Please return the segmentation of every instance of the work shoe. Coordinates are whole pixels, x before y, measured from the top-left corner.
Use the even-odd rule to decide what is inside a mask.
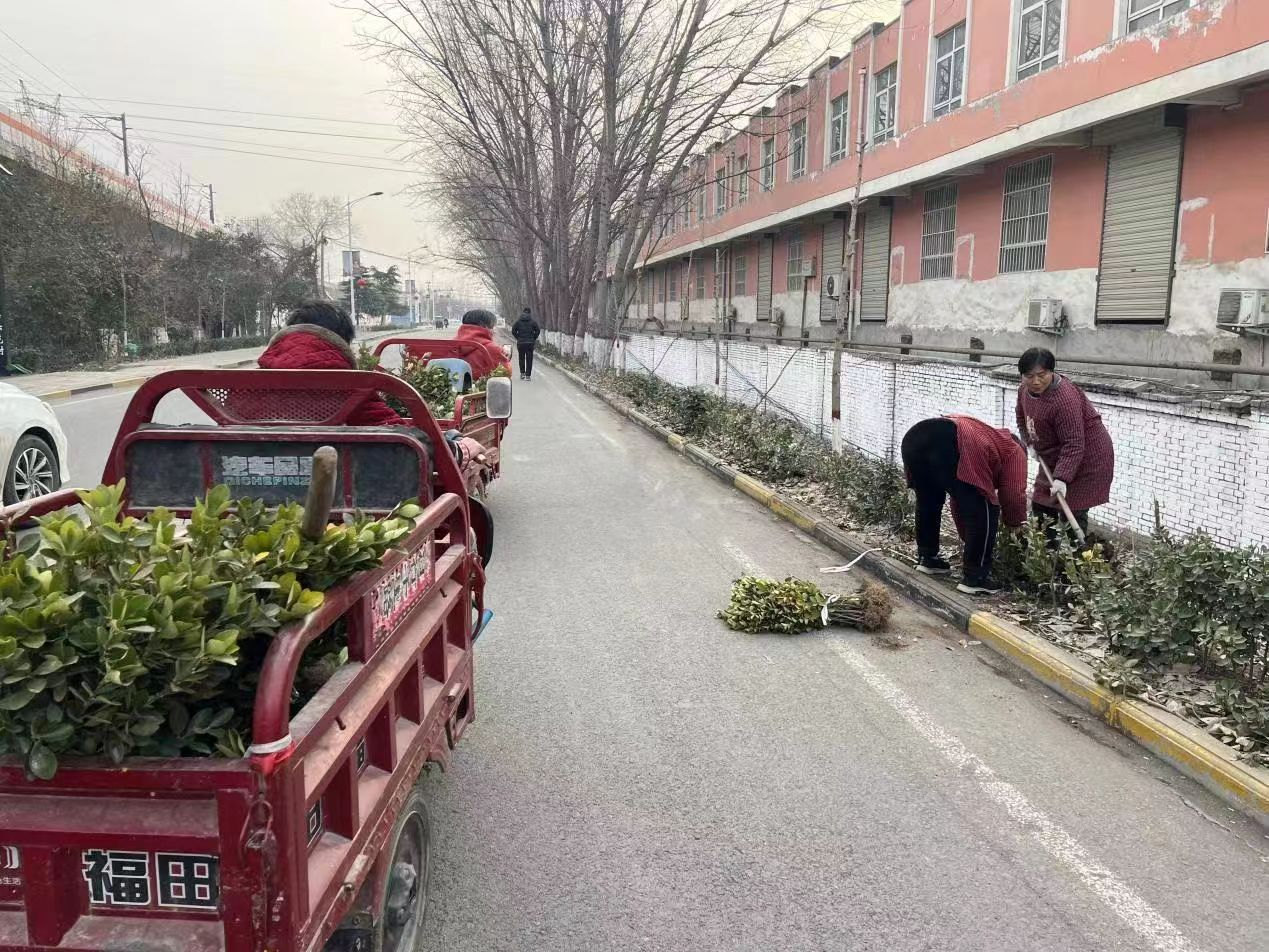
[[[920,556],[915,569],[922,574],[931,575],[942,575],[949,574],[951,570],[951,566],[949,562],[937,556]]]
[[[979,579],[966,579],[957,585],[957,590],[965,594],[974,595],[996,595],[1001,591],[1001,587],[989,578]]]

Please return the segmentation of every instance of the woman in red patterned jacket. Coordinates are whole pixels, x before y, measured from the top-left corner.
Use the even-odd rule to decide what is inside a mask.
[[[991,578],[995,540],[1000,520],[1012,529],[1025,522],[1027,469],[1024,449],[1007,429],[998,429],[972,417],[954,415],[920,421],[908,430],[902,441],[901,452],[907,483],[916,493],[917,571],[932,575],[949,573],[951,565],[939,556],[941,519],[944,503],[950,495],[953,517],[964,546],[963,579],[958,589],[968,594],[988,594],[998,591]]]
[[[1088,509],[1108,502],[1114,474],[1114,452],[1112,440],[1097,411],[1080,388],[1063,376],[1055,373],[1055,356],[1044,348],[1032,348],[1023,353],[1018,366],[1022,379],[1017,398],[1016,411],[1018,430],[1031,453],[1043,461],[1052,475],[1051,484],[1042,466],[1035,481],[1032,512],[1050,526],[1063,520],[1057,497],[1063,496],[1084,532],[1088,530]]]

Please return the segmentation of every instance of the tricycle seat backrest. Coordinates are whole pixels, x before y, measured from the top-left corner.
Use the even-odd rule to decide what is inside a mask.
[[[236,496],[260,499],[272,506],[304,500],[311,480],[313,454],[321,446],[333,446],[339,454],[334,510],[388,513],[404,500],[417,499],[425,505],[431,500],[432,445],[425,433],[403,427],[282,428],[262,426],[171,426],[148,424],[123,439],[115,451],[123,456],[117,461],[125,477],[129,510],[136,512],[162,507],[184,513],[214,485],[226,484]]]
[[[450,376],[451,384],[455,393],[464,393],[471,388],[473,380],[471,365],[467,360],[453,357],[446,357],[429,360],[428,367],[437,366],[446,370]]]
[[[292,390],[268,389],[256,390],[245,387],[220,387],[186,390],[187,395],[216,421],[241,424],[285,423],[318,425],[322,424],[335,425],[343,422],[356,407],[373,394],[369,391],[302,388]]]

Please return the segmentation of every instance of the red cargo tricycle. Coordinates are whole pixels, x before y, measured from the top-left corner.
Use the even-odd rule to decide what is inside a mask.
[[[475,440],[485,448],[487,481],[500,476],[500,448],[508,417],[500,414],[489,415],[489,391],[470,391],[474,381],[468,379],[461,382],[455,401],[453,418],[438,420],[442,429],[459,431],[465,436]],[[378,359],[390,346],[401,346],[406,355],[416,359],[469,361],[484,345],[477,341],[441,338],[390,337],[377,341],[373,354]],[[505,390],[509,396],[510,379],[505,378]]]
[[[102,481],[126,480],[126,509],[137,517],[163,506],[183,517],[214,484],[275,505],[305,497],[315,451],[328,445],[338,452],[332,512],[390,513],[402,501],[415,498],[424,509],[414,529],[378,566],[327,592],[323,605],[301,622],[282,629],[269,646],[255,699],[250,748],[244,758],[65,759],[52,781],[29,780],[17,757],[0,758],[0,951],[106,952],[413,952],[422,933],[429,868],[429,820],[416,783],[426,765],[444,765],[474,716],[472,644],[493,615],[485,610],[482,550],[488,553],[493,524],[476,517],[441,428],[415,390],[396,377],[366,371],[176,371],[155,376],[136,392],[116,438]],[[349,659],[292,718],[288,704],[304,648],[338,620],[346,624]],[[372,391],[397,397],[410,411],[411,427],[348,427],[342,422]],[[152,422],[160,399],[179,390],[208,415],[213,425],[164,426]],[[76,504],[75,493],[65,491],[25,504],[35,516]]]

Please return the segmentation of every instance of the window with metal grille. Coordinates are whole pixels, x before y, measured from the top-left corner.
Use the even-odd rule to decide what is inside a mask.
[[[1020,0],[1018,24],[1016,78],[1022,80],[1058,64],[1060,56],[1063,13],[1065,0]]]
[[[790,178],[796,178],[801,176],[805,173],[807,164],[807,124],[805,119],[800,119],[791,126],[789,144],[790,166]]]
[[[727,203],[727,172],[725,167],[721,167],[717,169],[715,179],[715,215],[721,215],[726,211]]]
[[[1052,156],[1047,156],[1007,168],[1005,176],[1000,265],[1000,272],[1005,273],[1043,270],[1045,265],[1052,173]]]
[[[966,25],[961,23],[937,37],[935,47],[933,117],[939,117],[961,107],[963,103],[963,94],[965,67]]]
[[[878,72],[875,77],[873,100],[873,133],[872,140],[874,144],[880,144],[895,137],[896,127],[897,63]]]
[[[739,157],[736,164],[736,196],[737,204],[744,204],[749,196],[749,158],[747,154]]]
[[[848,97],[845,93],[832,100],[830,107],[830,132],[829,137],[830,145],[829,160],[835,161],[845,156],[848,150]]]
[[[707,196],[705,183],[703,181],[697,186],[696,195],[697,208],[696,212],[698,221],[702,223],[707,219]],[[705,174],[702,173],[702,179]]]
[[[706,276],[703,264],[697,263],[695,271],[696,284],[695,291],[695,295],[698,300],[703,300],[706,296]]]
[[[775,140],[773,136],[762,141],[762,161],[760,175],[760,187],[762,191],[770,191],[774,188],[775,172]]]
[[[1126,11],[1126,32],[1132,33],[1156,24],[1190,7],[1190,0],[1128,0]]]
[[[747,294],[747,255],[742,252],[736,252],[733,257],[732,276],[732,297],[743,296]]]
[[[923,280],[953,278],[953,268],[956,226],[957,185],[947,185],[926,190],[922,227],[921,276]]]
[[[801,291],[803,286],[804,248],[803,236],[800,230],[789,231],[786,241],[787,247],[787,274],[786,289],[791,292]]]
[[[685,231],[691,228],[692,223],[690,194],[688,195],[680,195],[677,200],[681,202],[681,213],[682,227]]]
[[[667,268],[666,281],[667,279],[667,299],[672,302],[678,300],[678,289],[679,281],[677,264],[669,264]]]

